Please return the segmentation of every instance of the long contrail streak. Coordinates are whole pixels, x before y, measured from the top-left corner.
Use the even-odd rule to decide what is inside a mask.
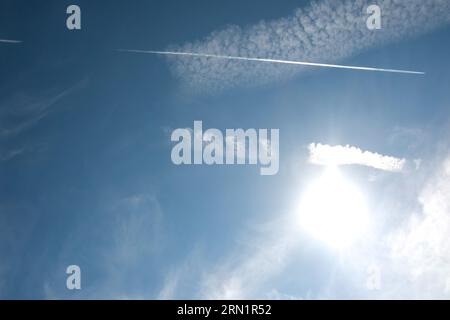
[[[117,51],[123,52],[152,54],[163,55],[188,56],[193,57],[200,57],[222,59],[233,60],[250,61],[270,63],[274,63],[296,65],[310,66],[331,68],[346,69],[366,71],[397,73],[422,75],[426,72],[404,70],[392,69],[379,68],[355,66],[343,65],[329,64],[308,62],[262,58],[254,58],[248,57],[232,56],[209,54],[186,52],[157,51],[134,50],[124,49],[118,49]]]
[[[17,40],[1,39],[0,38],[0,43],[10,43],[15,44],[23,42],[18,40]]]

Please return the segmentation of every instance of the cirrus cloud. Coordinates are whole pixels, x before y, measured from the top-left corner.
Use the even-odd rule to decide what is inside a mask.
[[[297,9],[291,16],[271,21],[262,21],[254,25],[243,27],[233,25],[212,33],[203,40],[172,46],[169,51],[186,52],[216,55],[304,61],[320,63],[328,63],[343,60],[370,48],[427,32],[450,23],[450,3],[445,0],[381,0],[376,2],[382,9],[382,29],[377,31],[369,30],[366,25],[366,8],[371,2],[367,0],[353,0],[339,1],[324,0],[314,2],[305,8]],[[290,79],[305,71],[307,67],[286,65],[270,64],[249,61],[222,59],[215,59],[211,57],[167,56],[173,74],[180,79],[183,86],[195,91],[219,91],[230,87],[263,85]]]

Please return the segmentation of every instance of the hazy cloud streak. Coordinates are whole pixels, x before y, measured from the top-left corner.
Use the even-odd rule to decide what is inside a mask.
[[[166,52],[200,53],[207,56],[167,55],[173,76],[179,79],[182,86],[189,90],[212,92],[239,86],[249,87],[274,83],[291,79],[308,69],[290,64],[263,63],[241,59],[217,59],[212,56],[247,57],[262,57],[269,60],[298,61],[307,61],[331,64],[353,56],[369,49],[422,34],[446,25],[450,22],[450,2],[446,0],[431,0],[427,1],[417,0],[381,0],[376,3],[382,8],[382,30],[369,30],[366,25],[368,15],[365,8],[373,2],[366,0],[345,0],[341,1],[324,0],[313,2],[309,5],[297,10],[289,17],[268,21],[262,21],[256,24],[244,27],[232,25],[213,32],[202,40],[169,47]]]
[[[18,40],[2,39],[0,39],[0,43],[8,43],[15,44],[22,43],[22,41]]]

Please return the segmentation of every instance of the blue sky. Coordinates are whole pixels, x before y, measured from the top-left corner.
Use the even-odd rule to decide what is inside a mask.
[[[450,230],[450,152],[448,143],[450,94],[449,35],[450,12],[448,1],[379,1],[385,26],[379,31],[368,31],[362,9],[371,1],[347,1],[343,5],[327,1],[244,1],[138,1],[131,3],[123,1],[77,1],[82,13],[82,31],[68,31],[65,26],[67,1],[46,2],[2,1],[0,8],[0,39],[21,39],[21,44],[0,43],[0,298],[50,299],[265,298],[448,298],[450,294],[450,247],[446,241]],[[309,163],[308,147],[311,143],[350,146],[420,164],[397,174],[364,166],[345,165],[339,169],[366,196],[371,229],[345,250],[338,250],[316,239],[297,225],[298,205],[309,186],[323,173],[324,167]],[[192,128],[194,120],[202,120],[205,128],[280,128],[280,170],[276,176],[261,176],[255,166],[176,166],[172,163],[170,133],[177,128]],[[125,53],[115,49],[173,50],[425,71],[424,76],[208,60]],[[82,290],[69,292],[66,287],[66,266],[78,264],[82,271]],[[365,284],[372,267],[380,269],[380,289],[370,291]]]

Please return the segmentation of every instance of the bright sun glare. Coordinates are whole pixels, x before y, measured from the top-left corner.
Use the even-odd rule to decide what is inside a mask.
[[[336,248],[343,248],[348,246],[364,233],[368,224],[368,212],[365,198],[361,191],[350,182],[344,178],[337,167],[328,167],[322,176],[316,181],[311,184],[303,196],[300,203],[299,214],[300,224],[303,229],[312,236]]]

